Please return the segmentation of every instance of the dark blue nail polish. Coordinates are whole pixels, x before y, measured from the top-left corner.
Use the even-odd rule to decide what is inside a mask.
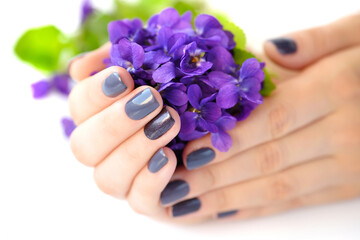
[[[175,121],[165,107],[154,119],[152,119],[149,123],[148,122],[144,128],[145,135],[151,140],[155,140],[159,138],[163,135],[174,125]]]
[[[125,107],[125,111],[129,118],[133,119],[134,120],[138,120],[142,119],[148,115],[161,105],[158,102],[150,89],[151,88],[146,88],[146,89],[136,95],[130,100],[126,103]]]
[[[126,91],[127,87],[121,79],[118,73],[117,72],[113,72],[115,73],[110,74],[104,81],[102,85],[102,90],[105,95],[109,97],[115,97]]]
[[[234,215],[239,211],[237,210],[230,210],[232,211],[221,212],[217,214],[217,217],[220,218],[228,217]]]
[[[173,217],[177,217],[181,216],[195,212],[199,210],[201,206],[201,203],[199,199],[197,198],[192,198],[178,203],[173,206],[172,209],[172,213]]]
[[[287,54],[291,54],[296,52],[297,50],[297,46],[295,41],[289,38],[278,38],[269,40],[271,42],[275,45],[279,53],[284,55]]]
[[[162,205],[166,205],[170,203],[174,202],[184,197],[189,193],[190,189],[188,183],[182,180],[176,180],[169,183],[168,184],[165,188],[161,194],[160,198],[161,202]]]
[[[208,163],[214,159],[215,157],[215,152],[210,148],[202,148],[200,149],[195,151],[189,154],[186,159],[187,164],[186,167],[189,170],[191,170],[202,166]]]
[[[160,150],[156,152],[149,162],[148,165],[148,170],[153,173],[155,173],[159,171],[163,166],[165,166],[168,161],[168,159],[165,154],[162,148]]]

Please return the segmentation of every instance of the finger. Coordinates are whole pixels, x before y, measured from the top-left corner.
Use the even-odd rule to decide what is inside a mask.
[[[216,214],[212,217],[217,218],[221,218],[226,217],[233,220],[236,219],[246,219],[258,217],[262,217],[266,216],[280,213],[286,211],[303,207],[307,207],[311,206],[320,205],[352,199],[358,197],[360,194],[360,186],[359,182],[354,184],[337,186],[314,193],[299,197],[289,201],[271,206],[255,208],[247,209],[231,210],[224,212]]]
[[[358,66],[360,59],[360,47],[356,47],[342,52],[320,62],[302,73],[290,81],[287,81],[279,85],[272,96],[265,101],[252,112],[248,118],[236,124],[235,128],[229,131],[232,141],[232,147],[226,152],[222,152],[212,147],[211,138],[210,134],[188,143],[183,152],[183,158],[184,164],[188,169],[192,169],[225,160],[238,153],[255,146],[284,136],[313,122],[333,112],[342,103],[351,101],[359,95],[360,80],[358,81],[360,74]]]
[[[109,58],[109,54],[111,45],[110,43],[106,43],[106,44],[94,51],[82,54],[79,56],[74,58],[70,63],[68,69],[70,76],[75,80],[80,81],[92,75],[93,73],[98,72],[106,68],[106,64],[104,63],[104,59]]]
[[[167,218],[166,210],[160,206],[159,201],[160,196],[161,192],[169,181],[172,175],[175,170],[177,162],[176,157],[173,151],[169,148],[161,148],[153,155],[147,164],[135,177],[131,187],[127,196],[127,199],[131,207],[138,213],[158,218]]]
[[[134,89],[134,82],[130,74],[124,69],[120,67],[110,67],[76,84],[69,96],[69,103],[71,116],[77,125],[81,124],[84,121],[102,110],[121,98],[125,96]]]
[[[287,201],[301,196],[319,191],[332,186],[340,184],[340,168],[338,162],[333,157],[327,157],[309,162],[274,175],[246,182],[236,184],[213,191],[194,198],[176,204],[169,209],[169,214],[175,217],[183,216],[188,217],[192,216],[196,217],[205,216],[234,209],[243,209],[255,207],[267,206]],[[184,206],[183,202],[190,202],[192,203]],[[191,207],[186,206],[191,205]]]
[[[102,111],[96,114],[84,122],[75,129],[70,138],[70,146],[76,158],[82,163],[88,166],[94,166],[101,161],[119,145],[128,138],[140,130],[162,110],[162,99],[159,93],[154,88],[142,86],[136,89],[132,92],[114,103]]]
[[[166,189],[167,195],[164,196],[175,201],[192,198],[219,188],[275,173],[285,169],[319,157],[334,154],[335,147],[331,141],[333,132],[328,130],[332,128],[334,129],[339,119],[336,113],[326,118],[321,119],[310,125],[282,138],[255,147],[235,155],[224,161],[189,171],[183,168],[177,170],[171,179],[177,181],[181,180],[188,185],[189,190],[186,195],[178,193],[177,189],[171,189],[172,183]]]
[[[170,107],[166,107],[158,116],[151,121],[142,129],[122,143],[101,162],[96,167],[94,173],[95,180],[100,189],[104,192],[115,197],[122,198],[126,196],[133,181],[136,175],[145,167],[151,156],[155,154],[157,150],[169,143],[178,133],[180,128],[180,118],[176,111]]]
[[[360,44],[360,14],[357,14],[348,16],[328,25],[318,27],[302,31],[289,34],[282,38],[273,39],[264,43],[264,49],[267,55],[275,62],[284,67],[292,69],[302,69],[317,60],[327,55],[329,55],[339,50]]]

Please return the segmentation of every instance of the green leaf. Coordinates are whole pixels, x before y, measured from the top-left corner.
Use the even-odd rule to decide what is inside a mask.
[[[54,71],[58,69],[59,65],[59,60],[60,54],[64,47],[66,47],[68,40],[62,32],[54,26],[50,25],[38,28],[34,28],[27,31],[20,37],[15,46],[14,50],[17,56],[22,60],[29,63],[39,70]]]
[[[215,14],[215,16],[220,22],[223,26],[224,30],[230,31],[234,36],[234,40],[236,44],[236,48],[241,49],[245,49],[246,45],[246,36],[243,30],[231,21],[230,21],[228,17],[222,14]]]
[[[265,74],[264,82],[263,83],[263,87],[260,92],[261,95],[265,97],[268,96],[270,96],[271,92],[276,89],[276,86],[271,79],[271,75],[265,67],[263,70]],[[256,58],[260,61],[262,61],[250,52],[236,48],[233,51],[234,61],[235,59],[236,64],[242,65],[244,61],[250,58]]]
[[[183,1],[176,1],[173,3],[173,7],[178,11],[180,15],[184,14],[187,11],[191,11],[193,15],[193,17],[196,16],[201,13],[204,8],[204,3],[199,1],[194,1],[190,3],[191,2]]]
[[[72,41],[73,46],[75,54],[78,54],[84,52],[93,50],[98,48],[102,45],[108,41],[108,35],[107,26],[109,22],[115,20],[116,18],[114,15],[102,13],[103,12],[96,11],[94,14],[90,15],[83,25],[78,31]]]

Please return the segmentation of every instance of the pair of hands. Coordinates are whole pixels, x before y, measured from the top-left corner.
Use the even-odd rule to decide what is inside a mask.
[[[81,163],[94,168],[94,177],[98,186],[103,192],[119,198],[125,198],[136,212],[164,221],[192,223],[220,217],[239,219],[268,215],[294,208],[348,199],[360,196],[360,15],[353,15],[328,25],[290,34],[283,38],[266,42],[264,46],[266,55],[263,59],[276,74],[277,90],[245,120],[237,123],[236,127],[229,132],[233,141],[233,147],[227,152],[220,152],[213,148],[209,135],[191,142],[186,147],[183,154],[184,166],[176,169],[177,160],[173,151],[164,146],[178,134],[180,127],[180,118],[174,109],[163,107],[161,96],[155,89],[145,86],[134,89],[134,84],[129,72],[119,67],[105,68],[102,60],[109,56],[109,44],[74,60],[69,67],[70,76],[79,81],[70,94],[70,110],[77,127],[71,137],[71,147],[76,157]],[[100,73],[90,76],[95,70]]]

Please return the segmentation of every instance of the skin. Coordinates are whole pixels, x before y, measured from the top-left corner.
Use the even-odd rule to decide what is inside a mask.
[[[275,79],[278,88],[245,120],[238,123],[234,129],[229,132],[233,140],[233,147],[226,153],[215,150],[215,159],[206,165],[190,171],[183,167],[176,169],[176,157],[170,148],[163,148],[170,161],[158,172],[152,174],[147,168],[147,163],[153,154],[178,134],[180,127],[180,119],[175,110],[167,107],[175,121],[174,127],[156,141],[147,139],[142,128],[161,111],[162,103],[159,93],[155,89],[151,90],[160,103],[160,107],[142,120],[135,121],[128,118],[124,111],[124,104],[141,89],[135,89],[131,76],[123,69],[119,67],[104,68],[101,60],[107,56],[110,44],[73,61],[69,69],[71,76],[79,82],[70,94],[70,106],[71,114],[78,126],[71,136],[71,147],[76,157],[81,163],[94,168],[94,180],[102,191],[117,198],[126,199],[135,211],[162,221],[171,221],[179,223],[193,223],[215,218],[220,211],[239,210],[237,214],[231,216],[226,219],[244,219],[272,214],[296,208],[349,199],[360,196],[360,15],[351,15],[328,25],[285,35],[296,42],[298,49],[296,53],[285,55],[280,54],[271,42],[266,42],[264,46],[265,54],[262,58],[277,75]],[[196,212],[177,218],[171,217],[171,205],[160,206],[160,194],[170,180],[184,180],[190,184],[190,193],[180,201],[195,197],[201,200],[201,208]],[[113,98],[106,97],[101,90],[101,85],[107,75],[115,71],[119,74],[129,89],[117,97]],[[185,148],[183,158],[186,166],[186,156],[193,151],[205,147],[212,147],[209,135],[189,143]],[[94,70],[101,71],[96,75],[88,77]]]

